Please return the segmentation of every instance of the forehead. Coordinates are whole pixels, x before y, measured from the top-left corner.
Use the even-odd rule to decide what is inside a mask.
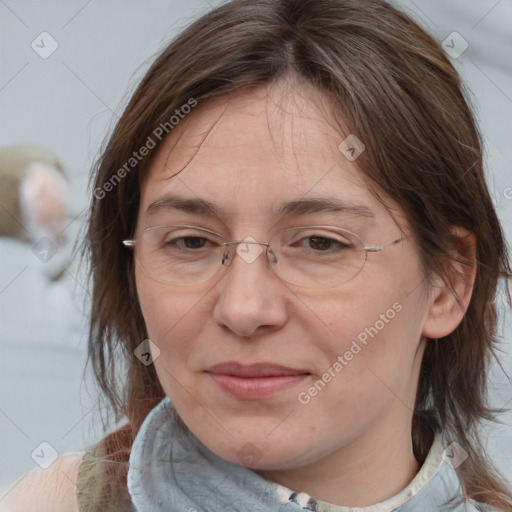
[[[329,115],[329,104],[316,89],[295,85],[282,81],[270,87],[262,86],[227,98],[217,99],[198,106],[178,123],[159,148],[143,181],[140,215],[146,215],[148,207],[168,195],[200,199],[216,205],[227,221],[261,218],[275,216],[283,203],[312,198],[323,198],[366,207],[378,216],[386,210],[371,194],[356,163],[348,160],[337,148],[346,136]]]

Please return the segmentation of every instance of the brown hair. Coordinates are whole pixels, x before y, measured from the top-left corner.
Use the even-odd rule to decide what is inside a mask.
[[[84,249],[90,261],[93,298],[89,340],[89,359],[102,392],[117,421],[126,417],[129,422],[97,444],[97,456],[104,459],[104,466],[91,477],[88,487],[98,486],[93,499],[82,494],[82,509],[122,510],[120,505],[108,501],[113,489],[126,494],[126,475],[131,444],[146,415],[165,396],[152,365],[145,367],[132,353],[147,335],[135,288],[132,256],[120,242],[133,234],[140,202],[140,182],[152,160],[149,154],[112,186],[106,186],[155,130],[193,97],[200,103],[254,86],[273,83],[280,77],[292,75],[326,93],[343,124],[365,142],[366,150],[356,162],[378,198],[381,190],[401,206],[415,235],[425,276],[441,275],[448,281],[445,262],[466,262],[449,230],[452,225],[460,226],[476,235],[477,270],[471,302],[460,325],[446,338],[429,340],[422,364],[412,429],[413,446],[418,460],[423,461],[430,446],[422,433],[428,426],[464,446],[470,458],[457,469],[467,496],[504,510],[512,508],[512,495],[484,454],[478,435],[479,420],[495,418],[486,398],[488,368],[498,346],[496,296],[500,276],[507,283],[512,274],[504,236],[484,178],[481,142],[460,78],[438,43],[411,19],[382,0],[234,0],[216,8],[190,25],[158,56],[136,90],[113,131],[96,166],[88,232]]]

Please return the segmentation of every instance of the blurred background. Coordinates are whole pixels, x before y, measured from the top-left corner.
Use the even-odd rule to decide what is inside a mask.
[[[149,0],[144,2],[129,0],[0,0],[0,267],[0,498],[26,472],[49,463],[55,456],[80,450],[103,436],[96,410],[97,400],[89,374],[84,375],[88,303],[87,280],[78,259],[73,256],[73,246],[80,237],[91,192],[88,183],[91,168],[104,139],[151,60],[177,32],[202,13],[221,2],[210,0]],[[393,1],[425,27],[443,46],[460,73],[470,93],[485,143],[488,181],[510,244],[512,231],[512,1],[504,0]],[[496,407],[512,407],[512,359],[512,315],[503,301],[500,310],[503,370],[496,365],[492,380],[492,398]],[[485,441],[497,466],[512,482],[512,414],[502,415],[503,425],[485,429]],[[12,201],[15,194],[20,193],[18,210]]]

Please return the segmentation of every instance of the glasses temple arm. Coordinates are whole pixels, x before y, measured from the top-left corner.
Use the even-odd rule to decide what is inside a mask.
[[[364,250],[368,252],[379,252],[388,247],[395,245],[399,243],[405,239],[408,238],[408,234],[407,236],[397,238],[397,239],[390,243],[382,246],[378,246],[364,247]]]

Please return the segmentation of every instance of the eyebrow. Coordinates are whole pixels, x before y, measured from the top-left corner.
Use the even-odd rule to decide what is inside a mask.
[[[277,210],[277,215],[285,217],[288,216],[298,216],[321,212],[340,212],[347,213],[362,217],[374,218],[375,214],[371,209],[366,206],[352,203],[333,198],[317,197],[290,201],[281,204]],[[145,214],[149,216],[161,211],[174,209],[198,215],[206,215],[218,217],[224,212],[211,202],[198,198],[187,198],[176,195],[167,195],[149,204]]]

